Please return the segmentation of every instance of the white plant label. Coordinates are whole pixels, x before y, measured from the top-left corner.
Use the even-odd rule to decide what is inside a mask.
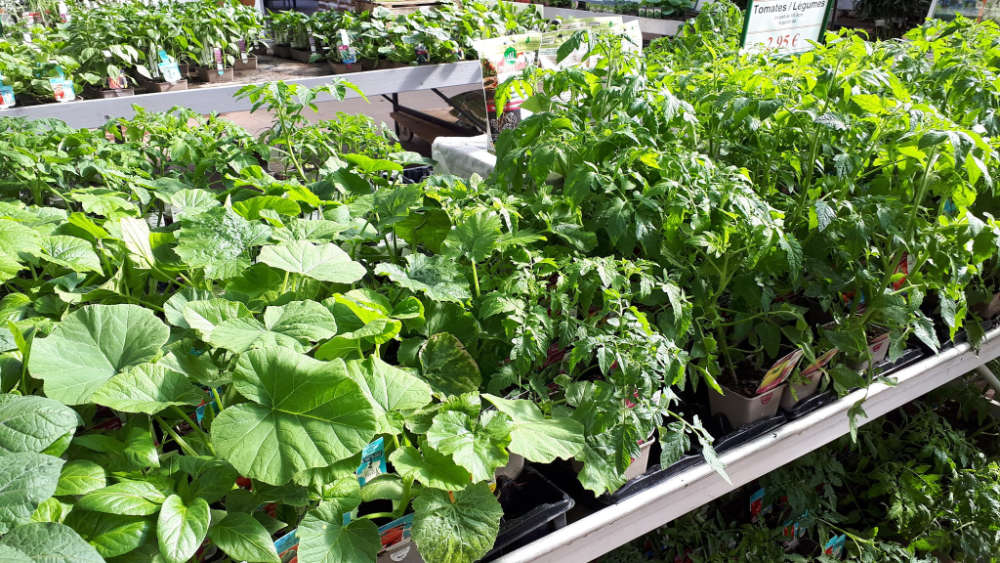
[[[781,54],[801,53],[813,49],[811,42],[819,41],[826,26],[831,0],[749,0],[744,25],[743,46],[745,51],[760,52],[770,52]]]

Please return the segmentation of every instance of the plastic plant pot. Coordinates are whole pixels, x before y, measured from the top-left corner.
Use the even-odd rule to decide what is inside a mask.
[[[822,374],[822,370],[814,370],[808,374],[801,374],[808,380],[806,383],[796,384],[789,382],[788,387],[784,392],[780,404],[781,408],[785,410],[790,410],[801,401],[810,397],[815,393],[821,380]]]
[[[508,464],[498,469],[495,472],[495,478],[503,477],[512,480],[516,480],[521,474],[525,465],[525,459],[523,456],[510,452]]]
[[[198,79],[203,82],[212,83],[230,82],[234,80],[234,71],[232,67],[226,68],[220,76],[216,68],[199,67],[198,72]]]
[[[1000,293],[996,293],[989,302],[978,304],[975,307],[975,311],[982,319],[987,320],[1000,316]]]
[[[734,428],[746,425],[761,419],[770,417],[776,414],[781,402],[787,384],[783,383],[769,391],[753,397],[747,397],[723,385],[725,395],[721,395],[709,389],[709,399],[711,414],[723,414]]]
[[[862,372],[867,371],[870,365],[878,365],[886,359],[889,348],[889,333],[883,333],[869,341],[869,351],[871,358],[870,362],[864,361],[855,366],[855,369]]]
[[[309,63],[314,53],[314,52],[307,49],[302,49],[290,48],[290,54],[291,58],[297,61],[305,63]]]
[[[95,93],[96,97],[104,99],[125,97],[134,95],[134,88],[130,87],[129,88],[115,89],[102,89],[96,92]]]
[[[241,59],[236,60],[233,66],[235,71],[252,71],[257,70],[258,66],[258,59],[256,55],[247,55],[247,61],[245,64]]]
[[[279,58],[290,59],[292,58],[291,51],[291,47],[286,44],[284,45],[274,45],[273,50],[274,56]]]
[[[330,62],[329,65],[332,70],[335,74],[345,74],[359,72],[363,71],[362,65],[359,63],[348,64],[342,63],[338,63]]]
[[[640,452],[638,457],[634,458],[624,473],[625,478],[629,481],[638,477],[644,474],[648,467],[651,448],[654,442],[652,433],[640,446]]]
[[[158,93],[172,91],[188,90],[188,82],[186,78],[173,83],[165,82],[145,82],[143,83],[145,91],[149,93]]]
[[[385,548],[379,553],[376,559],[377,563],[423,563],[424,561],[420,555],[416,545],[410,538],[406,538]]]

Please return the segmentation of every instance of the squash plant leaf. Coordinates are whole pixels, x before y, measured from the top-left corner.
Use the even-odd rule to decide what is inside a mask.
[[[17,525],[27,523],[38,505],[54,494],[64,460],[55,457],[33,452],[20,452],[0,455],[0,534],[6,533]]]
[[[204,269],[205,277],[212,279],[229,279],[238,275],[251,264],[249,251],[252,247],[264,244],[268,240],[270,229],[262,224],[248,221],[229,208],[215,207],[203,213],[182,219],[180,229],[177,233],[178,244],[175,251],[188,267]]]
[[[0,455],[15,452],[42,452],[63,436],[72,432],[80,423],[79,417],[75,411],[57,401],[37,396],[23,396],[8,394],[0,394]]]
[[[482,557],[491,549],[497,535],[503,510],[486,483],[478,483],[452,493],[430,488],[422,489],[413,503],[415,514],[412,531],[412,535],[422,556],[428,561],[450,561],[456,563],[470,563]]]
[[[579,453],[585,445],[584,426],[576,420],[569,417],[558,417],[546,418],[535,403],[527,400],[509,400],[486,394],[482,396],[492,403],[498,410],[511,418],[513,422],[509,450],[522,456],[531,461],[542,463],[552,463],[556,458],[569,459]]]
[[[76,272],[91,272],[102,273],[100,259],[94,250],[91,243],[82,239],[66,235],[51,235],[43,240],[40,256],[45,260]]]
[[[121,412],[155,414],[172,406],[197,405],[205,398],[205,393],[190,382],[186,376],[158,363],[146,363],[128,369],[114,376],[92,395],[91,401]]]
[[[249,514],[240,512],[231,512],[220,521],[212,525],[208,532],[208,536],[215,545],[233,560],[251,563],[280,563],[279,558],[270,535],[261,523]]]
[[[376,356],[371,356],[362,361],[354,360],[347,362],[348,373],[359,385],[371,404],[378,422],[378,433],[402,433],[404,416],[407,412],[422,408],[432,401],[431,387],[418,377],[402,369],[384,362]]]
[[[175,494],[167,498],[161,508],[156,527],[160,554],[168,563],[183,563],[192,557],[201,545],[207,533],[211,517],[208,503],[202,498],[196,497],[189,503],[185,503],[181,497]]]
[[[212,423],[211,435],[219,454],[230,462],[242,475],[276,485],[287,483],[297,473],[310,468],[323,467],[350,456],[367,445],[375,434],[376,420],[371,405],[356,382],[349,377],[343,361],[322,362],[284,348],[267,348],[249,351],[239,358],[234,374],[233,387],[250,402],[226,408]]]
[[[422,369],[423,376],[435,391],[449,395],[459,395],[466,392],[477,391],[481,384],[482,380],[479,368],[472,356],[467,352],[460,340],[450,333],[436,333],[429,338],[419,353],[419,358]]]
[[[104,559],[98,553],[95,548],[82,539],[72,528],[58,523],[36,522],[19,526],[6,535],[0,542],[0,555],[4,555],[3,549],[13,549],[24,554],[27,558],[18,560],[28,562],[34,561],[49,563],[103,563]]]
[[[272,346],[285,346],[304,353],[307,344],[335,336],[337,329],[337,324],[334,316],[326,307],[314,301],[294,301],[283,306],[270,306],[265,310],[262,322],[250,317],[233,318],[222,322],[211,331],[208,341],[217,347],[240,353],[252,348],[258,348]]]
[[[48,337],[34,340],[28,366],[31,376],[44,380],[44,389],[47,396],[69,405],[76,405],[88,402],[92,394],[114,375],[129,367],[155,359],[169,336],[169,329],[150,310],[134,305],[90,305],[77,310],[66,317]]]
[[[411,446],[405,446],[396,450],[391,454],[390,459],[396,471],[405,478],[413,478],[425,486],[448,491],[460,490],[468,485],[471,477],[468,471],[456,463],[450,456],[440,453],[426,445],[426,440],[421,440],[421,446],[419,450]]]
[[[67,517],[64,523],[69,526],[91,545],[95,548],[100,555],[105,558],[117,557],[132,552],[144,544],[153,534],[153,520],[148,517],[130,516],[107,514],[100,514],[79,509],[75,509]]]
[[[306,514],[296,532],[299,539],[298,558],[302,563],[350,563],[375,560],[381,545],[378,528],[371,520],[365,519],[354,520],[344,526],[343,515],[337,502],[324,502]]]
[[[258,258],[260,262],[287,272],[298,274],[321,281],[345,284],[351,284],[363,278],[366,273],[364,266],[352,260],[349,255],[333,243],[316,244],[306,241],[294,241],[263,247]]]
[[[501,235],[501,220],[497,214],[489,211],[482,210],[457,220],[456,225],[444,241],[445,248],[454,254],[463,255],[473,262],[482,262],[487,258],[497,249]]]
[[[444,454],[450,455],[455,462],[470,472],[474,482],[492,480],[496,469],[505,465],[508,461],[508,455],[505,450],[511,430],[510,421],[506,416],[493,411],[485,412],[481,418],[457,411],[447,411],[436,415],[430,428],[427,432],[428,445]]]
[[[468,281],[455,269],[453,261],[440,255],[431,257],[417,253],[406,256],[406,268],[401,268],[394,264],[384,263],[377,265],[374,273],[388,277],[397,284],[416,293],[423,293],[432,300],[459,303],[470,298],[471,294]]]

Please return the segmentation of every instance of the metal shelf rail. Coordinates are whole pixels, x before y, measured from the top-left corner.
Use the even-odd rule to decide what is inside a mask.
[[[639,21],[641,31],[645,34],[663,36],[674,36],[685,22],[680,20],[649,18],[627,15],[621,15],[624,22],[635,20]],[[583,10],[542,6],[543,16],[550,19],[555,17],[578,18],[586,18],[619,15]]]
[[[246,111],[252,107],[248,100],[238,100],[233,95],[247,84],[240,83],[171,92],[138,95],[119,98],[77,101],[11,108],[0,112],[0,117],[22,117],[32,119],[57,118],[76,128],[100,127],[111,119],[121,117],[130,118],[134,116],[134,105],[153,111],[165,111],[176,106],[187,107],[199,113]],[[327,84],[334,78],[341,78],[354,84],[370,98],[380,95],[482,83],[482,73],[479,61],[462,61],[464,62],[398,68],[314,77],[289,79],[284,82],[311,87]],[[330,101],[330,97],[325,94],[317,98],[317,102]],[[347,98],[357,98],[355,91],[347,90]]]
[[[766,435],[721,455],[731,484],[703,463],[682,472],[662,483],[579,520],[496,560],[503,563],[526,562],[540,563],[589,561],[622,545],[766,474],[848,433],[849,427],[848,410],[860,400],[867,416],[856,421],[861,425],[882,416],[1000,356],[1000,327],[989,331],[979,351],[974,350],[967,344],[958,345],[903,369],[893,375],[895,386],[877,383],[866,390],[859,390],[800,419],[790,422]]]

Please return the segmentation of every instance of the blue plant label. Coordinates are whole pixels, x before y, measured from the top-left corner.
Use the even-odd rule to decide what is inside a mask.
[[[341,63],[346,64],[353,64],[357,63],[357,51],[351,44],[351,40],[349,35],[346,30],[339,30],[341,41],[337,48]]]
[[[172,84],[181,80],[178,64],[175,61],[171,60],[168,62],[162,62],[157,65],[164,80],[164,81]]]
[[[838,535],[833,537],[824,545],[823,552],[826,555],[836,558],[842,557],[846,542],[846,535]]]
[[[362,486],[372,479],[386,472],[387,470],[384,442],[384,438],[379,438],[367,446],[363,450],[361,463],[356,471],[359,483]]]
[[[294,558],[297,550],[298,540],[296,534],[296,530],[293,530],[279,538],[274,543],[275,549],[282,561],[288,561]]]
[[[196,422],[200,425],[204,419],[207,408],[211,408],[214,414],[219,414],[220,410],[215,400],[213,400],[206,403],[201,404],[196,408],[195,413]]]
[[[51,78],[48,80],[53,91],[53,95],[56,102],[68,102],[76,99],[73,82],[62,77],[58,78]],[[60,74],[63,74],[60,69]]]
[[[13,87],[9,86],[0,86],[0,109],[6,109],[15,106],[16,102]]]

